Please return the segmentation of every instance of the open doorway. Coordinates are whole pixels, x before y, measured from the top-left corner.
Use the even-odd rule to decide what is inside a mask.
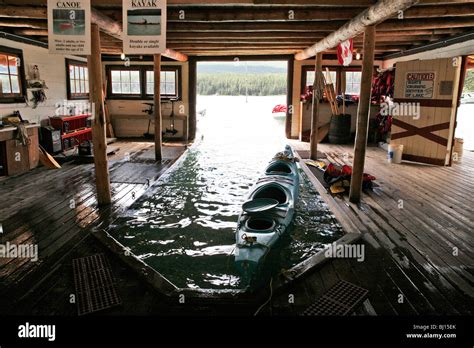
[[[466,57],[466,67],[460,105],[457,112],[457,125],[455,133],[455,138],[462,139],[463,145],[463,149],[467,151],[474,151],[474,55]]]
[[[239,60],[214,62],[206,61],[197,63],[196,94],[196,102],[198,137],[203,136],[208,140],[218,142],[221,149],[229,146],[240,151],[253,151],[257,149],[266,153],[265,149],[269,150],[268,155],[279,149],[275,146],[283,146],[285,139],[285,127],[288,87],[288,61],[249,61]]]

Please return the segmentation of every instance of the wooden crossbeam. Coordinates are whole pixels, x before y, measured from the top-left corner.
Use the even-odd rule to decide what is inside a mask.
[[[313,32],[334,32],[346,24],[346,21],[325,21],[315,22],[310,24],[305,21],[279,22],[223,22],[219,23],[191,22],[186,24],[174,22],[168,23],[167,33],[214,32],[212,31],[223,32],[292,32],[296,33],[312,31]],[[459,28],[469,28],[474,26],[474,16],[466,17],[452,17],[438,18],[416,19],[406,19],[402,20],[394,19],[387,20],[377,26],[381,31],[416,30],[429,30]],[[359,29],[355,30],[350,28],[344,27],[343,29],[346,33],[343,37],[347,39],[358,35],[361,33]],[[408,1],[417,1],[415,0],[405,0]],[[339,43],[336,43],[333,47]]]
[[[401,128],[405,129],[407,130],[402,132],[391,134],[391,138],[393,140],[417,135],[441,145],[446,146],[448,145],[448,140],[442,137],[432,133],[432,132],[447,129],[451,126],[449,122],[438,124],[422,127],[417,127],[410,124],[395,118],[392,120],[392,124]]]

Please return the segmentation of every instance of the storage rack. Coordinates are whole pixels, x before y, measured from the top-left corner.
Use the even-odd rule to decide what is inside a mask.
[[[62,147],[63,151],[70,149],[80,144],[84,141],[88,140],[92,140],[92,129],[89,123],[89,121],[91,114],[80,114],[82,115],[64,116],[60,116],[50,117],[50,123],[52,127],[61,131]]]

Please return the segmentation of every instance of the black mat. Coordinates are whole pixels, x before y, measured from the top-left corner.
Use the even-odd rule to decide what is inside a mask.
[[[304,316],[344,316],[350,314],[367,298],[368,290],[365,289],[346,281],[342,280],[327,291],[317,300],[306,309],[302,314]]]
[[[99,311],[116,306],[121,304],[121,300],[117,292],[115,285],[115,281],[108,261],[103,254],[96,254],[91,256],[75,259],[73,259],[73,269],[75,286],[77,298],[78,315],[83,315]]]

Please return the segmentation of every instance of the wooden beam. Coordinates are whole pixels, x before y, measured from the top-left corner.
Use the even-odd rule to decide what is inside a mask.
[[[91,11],[91,21],[99,26],[100,30],[111,36],[116,38],[122,40],[122,26],[119,22],[115,21],[102,13],[96,9],[92,8]]]
[[[251,32],[258,32],[262,33],[269,32],[290,32],[298,34],[300,32],[338,32],[337,37],[341,37],[341,33],[340,29],[344,31],[344,39],[356,36],[362,33],[364,28],[365,23],[371,23],[374,16],[367,18],[362,16],[363,21],[353,25],[348,28],[345,26],[353,22],[337,21],[323,21],[311,23],[304,21],[280,22],[230,22],[212,23],[200,22],[182,23],[172,22],[168,24],[168,32],[170,36],[177,35],[172,33],[190,33],[201,32],[205,33],[218,32],[240,33]],[[474,16],[466,17],[453,17],[437,18],[415,19],[395,19],[387,20],[379,25],[380,30],[386,31],[405,30],[428,30],[458,28],[469,28],[474,26]],[[396,1],[414,2],[418,0],[398,0]],[[361,19],[357,15],[355,19]],[[381,0],[386,2],[391,0]]]
[[[238,7],[234,6],[218,7],[214,6],[183,8],[168,8],[168,21],[184,23],[189,22],[221,22],[244,21],[292,21],[296,20],[315,21],[348,20],[352,19],[362,11],[361,7],[342,7],[338,8],[317,6],[301,8],[296,8],[292,5],[280,6],[275,5],[269,8],[268,6],[242,6]],[[420,6],[407,9],[403,14],[403,18],[407,19],[420,18],[430,18],[464,16],[474,15],[474,4],[462,3],[460,4],[454,4],[438,6]]]
[[[46,21],[30,19],[19,19],[1,18],[0,21],[0,27],[24,28],[39,29],[47,29],[47,23]]]
[[[21,6],[9,6],[5,5],[0,8],[0,17],[18,18],[47,19],[47,7],[43,7],[37,6],[38,7],[28,6],[29,7]]]
[[[171,59],[182,62],[186,62],[188,59],[187,55],[170,48],[167,48],[163,55],[164,56]]]
[[[374,5],[364,11],[337,30],[329,35],[324,39],[300,52],[295,57],[295,59],[300,60],[308,59],[318,53],[337,46],[338,44],[359,34],[364,31],[367,26],[374,25],[387,19],[395,15],[400,11],[403,11],[418,2],[418,0],[381,0]]]
[[[313,6],[316,4],[320,6],[336,6],[339,8],[346,6],[352,7],[356,6],[367,7],[374,4],[374,0],[289,0],[213,0],[209,0],[205,2],[197,3],[196,0],[168,0],[167,2],[168,6],[180,6],[184,5],[195,6],[200,6],[215,5],[224,6],[240,4],[243,5],[266,5],[271,6],[278,5]],[[116,8],[122,6],[122,0],[91,0],[91,5],[95,7],[110,8]],[[4,0],[5,4],[28,6],[37,6],[39,5],[44,6],[47,2],[44,0]],[[420,0],[419,3],[425,5],[440,5],[458,3],[462,2],[465,3],[470,2],[467,0]]]
[[[161,66],[161,54],[155,54],[154,57],[154,101],[155,123],[155,157],[156,161],[162,161],[162,127],[161,104],[160,80]]]
[[[167,46],[172,47],[186,46],[189,47],[210,47],[214,46],[219,47],[219,45],[225,46],[226,45],[245,45],[280,46],[284,45],[291,46],[306,46],[312,42],[310,39],[282,39],[277,41],[269,39],[247,39],[249,40],[241,39],[237,40],[231,39],[215,39],[213,40],[167,40]],[[407,36],[409,37],[400,36],[393,38],[384,36],[384,37],[377,38],[377,44],[380,44],[384,46],[403,45],[408,45],[412,44],[423,43],[426,41],[433,41],[445,38],[445,36],[438,35],[436,36]],[[362,47],[363,38],[359,38],[354,39],[354,43]],[[102,40],[102,42],[107,42],[107,40]]]
[[[16,35],[25,36],[46,36],[47,38],[48,32],[48,31],[43,29],[17,29],[12,32]]]
[[[92,137],[95,168],[95,175],[98,205],[106,205],[111,203],[111,197],[109,173],[107,158],[106,123],[104,109],[104,103],[102,87],[103,86],[99,28],[96,24],[91,24],[91,54],[87,59],[88,63],[89,79],[90,102],[92,107],[93,113]]]
[[[359,203],[361,194],[367,142],[368,127],[370,114],[371,94],[373,71],[375,40],[375,26],[369,26],[365,28],[364,39],[364,51],[361,80],[360,97],[357,116],[357,121],[356,136],[354,148],[354,156],[349,198],[352,203]]]
[[[99,11],[93,8],[91,14],[91,18],[92,22],[98,24],[103,32],[115,38],[122,40],[123,34],[122,29],[122,25],[116,21],[106,16]],[[188,59],[186,55],[176,51],[172,49],[167,49],[163,54],[163,56],[179,61],[184,62]]]
[[[474,27],[474,16],[467,17],[455,17],[435,18],[403,20],[392,20],[384,22],[377,26],[378,29],[387,31],[410,30],[435,30],[442,29],[465,28],[470,28]]]
[[[310,30],[313,32],[321,31],[326,32],[338,29],[346,21],[328,21],[311,23],[311,26],[305,21],[294,21],[292,22],[228,22],[214,23],[198,22],[186,23],[184,26],[182,23],[172,22],[168,23],[167,28],[167,33],[180,32],[210,32],[214,31],[223,32],[244,32],[248,31],[255,32],[272,32],[279,31],[306,32]]]
[[[118,22],[110,18],[93,7],[91,10],[91,21],[99,27],[101,31],[112,37],[121,41],[123,36],[122,25]],[[0,9],[0,17],[22,17],[39,18],[46,19],[46,8],[36,8],[32,7],[24,8],[17,6],[6,6],[1,8]],[[47,29],[47,22],[24,19],[0,19],[0,26],[9,27],[25,27],[35,29]],[[167,49],[162,55],[181,62],[187,61],[187,56],[172,49]],[[47,35],[47,30],[39,33],[23,31],[23,34],[17,34],[20,35],[39,35],[43,34]],[[8,14],[14,14],[14,16],[8,16]]]
[[[323,38],[332,31],[328,30],[324,31],[314,31],[309,30],[301,32],[284,31],[280,32],[257,32],[245,32],[241,31],[233,32],[221,32],[217,31],[205,32],[171,32],[167,34],[167,40],[211,40],[218,39],[229,40],[252,39],[283,39],[292,40],[297,38],[300,39],[308,39],[317,40]],[[412,36],[449,35],[458,34],[464,31],[461,29],[442,29],[440,30],[409,30],[387,31],[377,31],[377,37],[385,37]]]
[[[322,52],[317,52],[315,60],[315,73],[316,71],[313,87],[312,111],[311,120],[310,146],[310,159],[317,160],[318,131],[319,123],[319,104],[320,96],[318,92],[321,85],[320,76],[322,72]]]

